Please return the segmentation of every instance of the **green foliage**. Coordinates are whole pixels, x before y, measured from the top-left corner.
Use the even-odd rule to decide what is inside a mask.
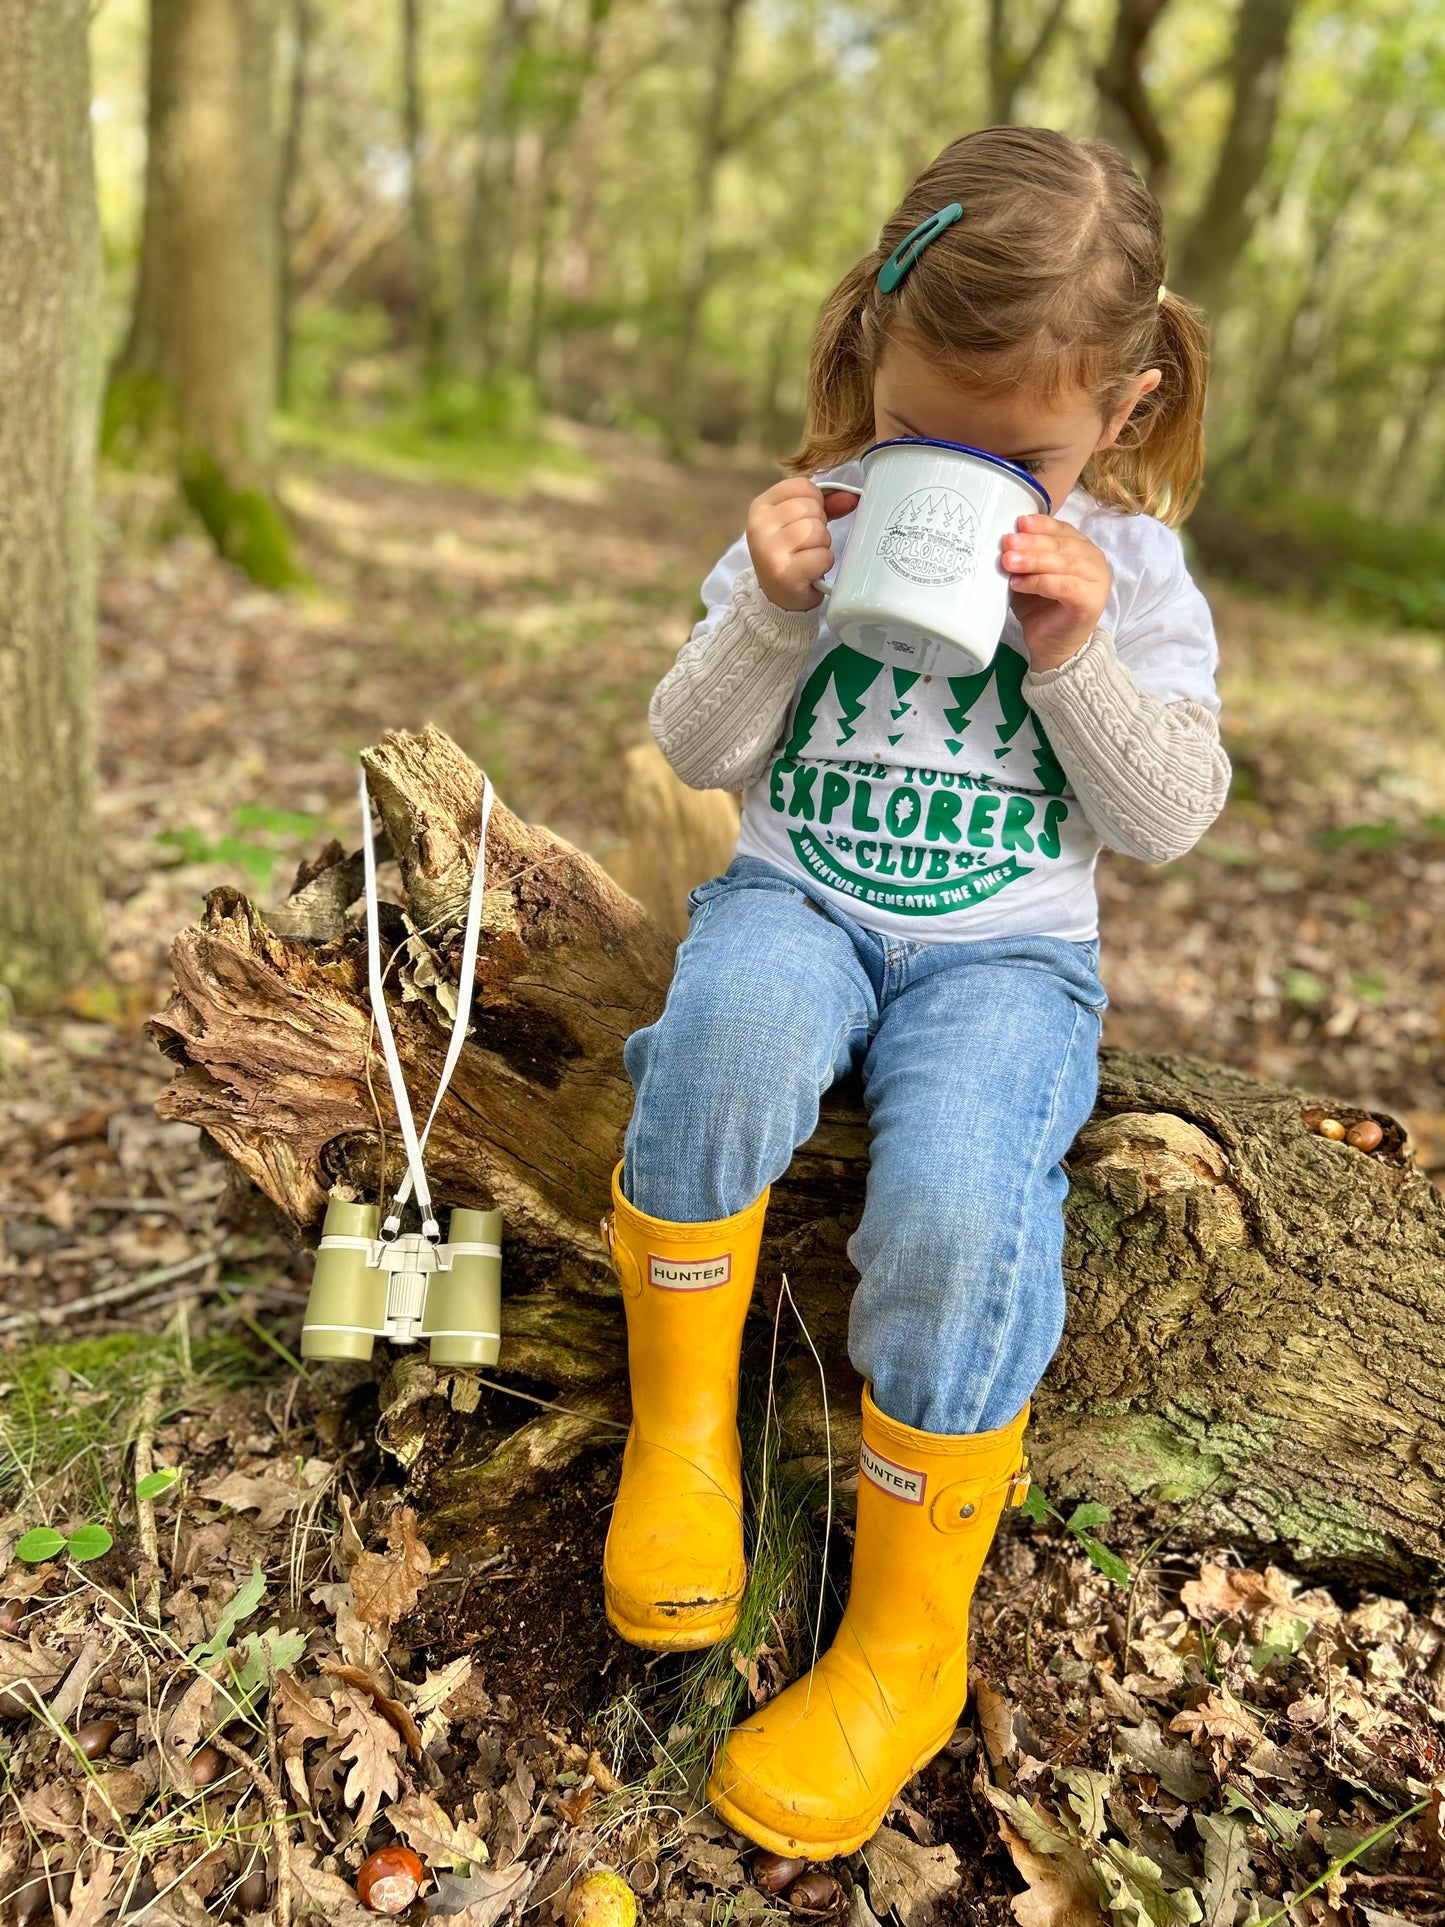
[[[258,802],[235,806],[230,816],[237,829],[261,832],[260,837],[229,834],[214,837],[189,824],[158,832],[156,842],[176,855],[162,868],[188,864],[200,865],[233,864],[243,868],[259,887],[270,884],[279,862],[294,856],[294,844],[314,840],[317,831],[326,827],[325,819],[312,813],[274,809]]]
[[[151,1501],[163,1495],[179,1483],[183,1475],[178,1467],[156,1469],[136,1482],[135,1495],[138,1500]]]
[[[68,1535],[51,1528],[37,1528],[23,1535],[15,1546],[16,1556],[29,1563],[39,1563],[56,1557],[63,1553],[79,1564],[104,1556],[113,1546],[113,1537],[105,1527],[97,1523],[84,1523]]]
[[[1094,1527],[1108,1523],[1112,1515],[1109,1508],[1096,1501],[1080,1502],[1066,1518],[1048,1502],[1036,1480],[1032,1480],[1020,1509],[1021,1515],[1041,1525],[1051,1518],[1076,1538],[1094,1566],[1115,1584],[1127,1584],[1130,1577],[1129,1564],[1097,1538]]]
[[[0,1395],[0,1504],[42,1512],[71,1507],[114,1526],[130,1498],[118,1475],[140,1401],[154,1384],[159,1386],[165,1412],[173,1412],[206,1395],[254,1381],[260,1374],[259,1362],[249,1346],[232,1337],[198,1340],[187,1351],[175,1340],[141,1332],[121,1332],[102,1338],[24,1347],[6,1357],[5,1389]]]

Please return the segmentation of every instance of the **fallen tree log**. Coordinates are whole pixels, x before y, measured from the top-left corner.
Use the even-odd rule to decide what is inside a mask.
[[[1066,1336],[1035,1401],[1032,1459],[1048,1495],[1163,1510],[1180,1543],[1233,1542],[1285,1554],[1304,1569],[1399,1586],[1426,1582],[1445,1565],[1445,1200],[1412,1165],[1402,1127],[1380,1114],[1381,1142],[1370,1154],[1316,1134],[1324,1105],[1202,1059],[1104,1051],[1099,1107],[1069,1156]],[[571,1409],[544,1412],[495,1452],[465,1417],[477,1389],[404,1353],[383,1387],[392,1440],[424,1499],[436,1543],[463,1544],[479,1516],[625,1418],[625,1330],[596,1231],[631,1103],[621,1046],[664,1001],[675,943],[592,859],[498,805],[490,818],[483,930],[469,1038],[431,1137],[427,1162],[439,1200],[501,1207],[507,1222],[503,1372]],[[357,858],[334,843],[302,871],[286,904],[268,911],[223,888],[173,944],[176,993],[150,1029],[178,1068],[159,1105],[164,1115],[197,1124],[308,1240],[316,1237],[329,1193],[366,1194],[404,1169],[394,1113],[370,1027]],[[444,1054],[479,815],[480,773],[442,732],[391,733],[363,754],[405,902],[382,905],[381,928],[399,1050],[418,1107],[430,1099]],[[824,1362],[840,1468],[856,1442],[856,1386],[845,1356],[852,1273],[844,1246],[862,1205],[867,1121],[846,1092],[829,1097],[821,1125],[775,1190],[754,1317],[765,1347],[782,1274]],[[787,1363],[780,1394],[790,1452],[820,1452],[824,1409],[811,1351],[798,1346]],[[1348,1125],[1366,1114],[1330,1107]]]

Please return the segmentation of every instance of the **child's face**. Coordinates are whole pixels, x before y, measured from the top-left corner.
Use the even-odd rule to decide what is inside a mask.
[[[1037,478],[1056,509],[1077,482],[1091,455],[1112,443],[1140,398],[1158,386],[1161,371],[1152,368],[1133,378],[1120,405],[1106,421],[1101,421],[1097,404],[1083,391],[1063,394],[1043,403],[1018,388],[993,389],[971,384],[954,370],[940,366],[907,340],[895,338],[886,343],[874,377],[875,437],[880,440],[906,436],[961,442],[1007,459]]]

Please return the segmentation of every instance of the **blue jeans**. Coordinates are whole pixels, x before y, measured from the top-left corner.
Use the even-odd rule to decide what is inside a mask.
[[[893,939],[868,931],[776,866],[746,856],[692,894],[692,918],[662,1017],[627,1040],[625,1060],[637,1094],[625,1148],[624,1193],[641,1212],[675,1223],[731,1217],[780,1177],[817,1124],[820,1097],[835,1079],[859,1067],[873,1135],[864,1214],[847,1249],[861,1277],[850,1312],[849,1356],[890,1418],[930,1433],[965,1434],[1004,1425],[1016,1415],[1046,1369],[1063,1331],[1063,1157],[1094,1105],[1103,991],[1097,975],[1097,945],[1036,936],[947,944]]]

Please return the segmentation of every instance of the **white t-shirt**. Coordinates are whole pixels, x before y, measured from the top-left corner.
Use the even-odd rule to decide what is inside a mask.
[[[885,633],[870,651],[843,644],[823,622],[793,696],[781,745],[768,771],[746,791],[737,854],[757,857],[805,876],[860,924],[890,936],[935,941],[969,941],[1029,933],[1085,942],[1098,932],[1093,872],[1101,845],[1022,690],[1028,657],[1017,618],[1009,613],[994,663],[981,675],[951,675],[952,648]],[[1077,488],[1056,512],[1102,549],[1114,577],[1101,624],[1113,637],[1118,658],[1144,690],[1166,701],[1193,700],[1217,714],[1217,650],[1209,607],[1187,571],[1178,534],[1153,517],[1107,509]],[[707,613],[693,635],[712,627],[729,607],[735,578],[752,564],[745,539],[738,539],[702,585]],[[814,479],[861,482],[860,466],[852,462]],[[835,555],[842,555],[852,515],[830,524]]]

